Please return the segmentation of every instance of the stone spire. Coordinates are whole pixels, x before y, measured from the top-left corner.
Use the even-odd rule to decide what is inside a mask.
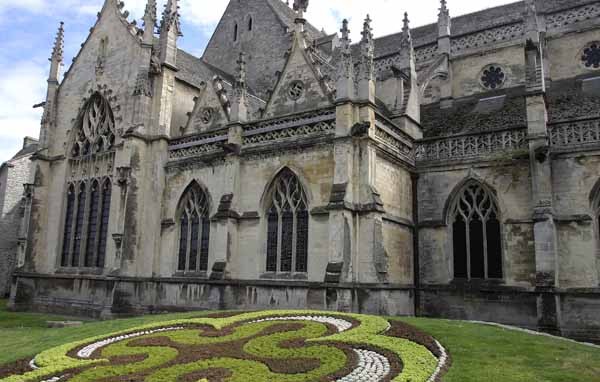
[[[358,95],[361,100],[366,100],[374,102],[375,98],[374,73],[374,45],[373,34],[371,26],[371,20],[368,14],[363,25],[362,38],[360,44],[360,49],[361,55],[358,90]]]
[[[231,108],[231,122],[243,122],[247,121],[248,117],[247,92],[246,77],[246,61],[244,52],[240,52],[237,62],[238,66],[233,91],[233,98]]]
[[[439,33],[438,38],[446,37],[451,35],[451,19],[449,10],[447,6],[447,0],[441,0],[441,5],[439,10],[438,21],[438,29]]]
[[[57,82],[60,75],[60,70],[63,64],[64,44],[64,22],[60,22],[60,24],[55,41],[53,49],[52,54],[49,60],[51,62],[51,66],[48,81]]]
[[[157,22],[157,5],[156,0],[148,0],[146,6],[144,16],[143,18],[144,28],[143,42],[149,45],[153,43],[154,30],[156,26]]]
[[[337,73],[337,82],[336,86],[337,92],[336,99],[341,100],[350,99],[354,98],[355,93],[354,86],[354,66],[351,47],[350,32],[348,28],[348,20],[344,18],[342,28],[340,31],[342,35],[340,42],[340,58],[338,62]]]
[[[182,36],[179,11],[178,0],[168,0],[164,10],[160,26],[160,59],[161,63],[174,67],[176,66],[177,46],[177,41],[178,37]]]

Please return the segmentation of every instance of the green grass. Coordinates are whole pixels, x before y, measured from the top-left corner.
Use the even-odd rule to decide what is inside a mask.
[[[51,320],[71,319],[73,318],[33,313],[18,313],[6,312],[6,300],[0,300],[0,350],[0,366],[17,360],[34,356],[44,350],[63,344],[101,335],[107,334],[147,324],[173,319],[181,319],[199,317],[208,314],[208,312],[184,313],[161,315],[149,315],[135,318],[104,321],[88,321],[79,327],[47,329],[46,321]]]
[[[418,318],[402,318],[402,320],[429,333],[445,346],[451,355],[453,364],[449,372],[444,378],[444,382],[581,382],[600,382],[600,349],[585,346],[561,340],[539,336],[535,336],[490,326],[455,321]]]
[[[443,344],[451,353],[453,365],[443,381],[452,382],[600,382],[600,350],[560,340],[526,334],[489,326],[453,321],[418,318],[402,318],[402,320],[431,334]],[[46,321],[60,319],[61,317],[38,314],[6,312],[5,301],[0,301],[0,365],[24,358],[32,357],[42,351],[59,345],[115,332],[142,325],[169,320],[202,317],[207,312],[159,315],[107,321],[96,321],[86,322],[80,327],[57,329],[46,328]]]

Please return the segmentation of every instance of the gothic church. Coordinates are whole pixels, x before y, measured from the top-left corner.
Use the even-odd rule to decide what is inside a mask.
[[[600,342],[600,0],[526,0],[456,18],[450,17],[450,4],[442,0],[437,23],[412,29],[405,14],[400,33],[374,39],[376,20],[330,27],[341,32],[329,35],[312,26],[304,16],[310,1],[231,0],[201,59],[177,48],[181,32],[178,0],[169,0],[160,18],[155,0],[148,0],[142,26],[130,21],[121,0],[105,0],[95,25],[62,80],[64,27],[60,26],[53,50],[38,151],[34,155],[35,177],[23,199],[24,222],[17,269],[12,278],[11,309],[75,313],[101,317],[189,309],[315,308],[392,315],[416,315],[501,322]],[[349,28],[361,28],[361,41],[350,42]]]

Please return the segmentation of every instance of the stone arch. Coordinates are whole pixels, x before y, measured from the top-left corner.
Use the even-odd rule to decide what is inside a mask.
[[[78,115],[72,134],[70,155],[73,157],[84,157],[100,153],[114,149],[116,137],[115,116],[109,100],[99,91],[95,91],[91,95],[85,102]]]
[[[313,199],[311,191],[308,186],[309,184],[306,179],[299,170],[291,166],[286,165],[280,167],[274,174],[265,187],[259,203],[261,210],[263,213],[269,208],[269,204],[272,193],[274,186],[281,174],[287,171],[291,172],[298,180],[304,191],[305,196],[307,204],[307,208],[310,207]]]
[[[503,249],[501,214],[494,190],[484,183],[472,178],[468,178],[456,187],[450,195],[446,208],[446,219],[452,243],[453,272],[455,279],[502,279],[504,270]]]
[[[474,174],[470,174],[469,176],[465,178],[456,185],[449,194],[444,205],[442,214],[444,223],[447,225],[450,223],[450,219],[451,209],[455,200],[459,197],[460,194],[468,184],[473,183],[477,183],[488,192],[492,195],[496,204],[500,210],[499,213],[502,210],[500,201],[497,196],[497,193],[494,187],[481,178]]]

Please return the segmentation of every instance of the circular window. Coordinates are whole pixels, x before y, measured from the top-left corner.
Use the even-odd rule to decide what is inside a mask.
[[[293,100],[297,100],[303,96],[304,92],[304,86],[303,82],[299,81],[295,81],[291,83],[289,87],[288,92],[289,97]]]
[[[481,82],[484,87],[488,89],[496,89],[501,87],[504,83],[506,79],[506,75],[501,67],[497,65],[490,65],[483,70],[481,77]]]
[[[200,118],[203,124],[208,124],[212,122],[213,118],[213,110],[210,108],[206,108],[202,109],[200,114]]]
[[[596,69],[600,68],[600,42],[594,42],[589,44],[583,51],[581,59],[586,68],[591,68]]]

